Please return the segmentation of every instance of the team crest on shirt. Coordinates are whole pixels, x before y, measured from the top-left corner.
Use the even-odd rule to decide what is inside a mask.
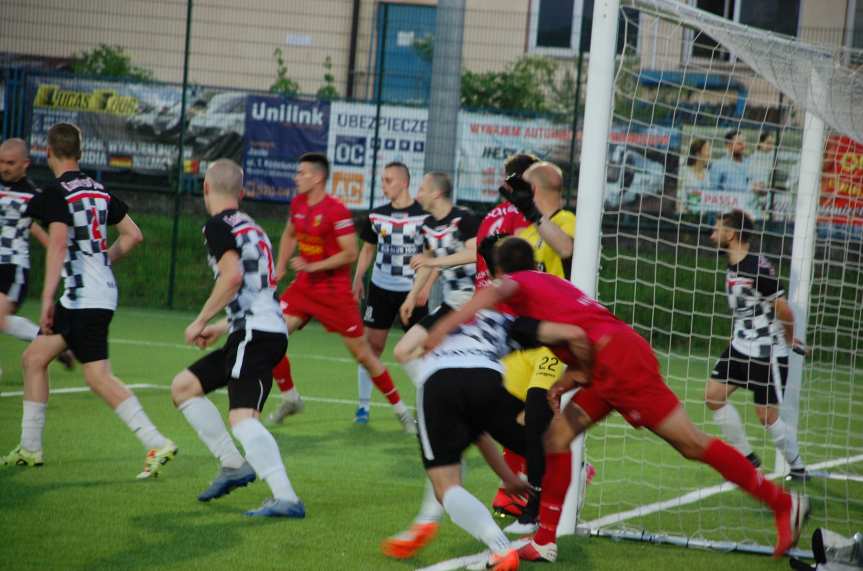
[[[314,217],[313,222],[313,226],[318,227],[316,226],[320,226],[322,219],[322,214],[318,214]]]

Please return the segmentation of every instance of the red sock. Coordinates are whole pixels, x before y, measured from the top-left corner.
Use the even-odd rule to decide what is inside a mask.
[[[372,381],[377,388],[382,392],[389,402],[391,404],[396,404],[401,400],[399,392],[395,387],[388,370],[384,369],[382,373],[377,376],[372,378]]]
[[[537,544],[544,545],[556,542],[556,532],[567,490],[570,484],[572,472],[572,457],[571,452],[546,454],[546,469],[542,484],[542,492],[540,504],[539,527],[533,539]]]
[[[517,475],[523,474],[525,470],[526,461],[524,457],[508,449],[503,449],[503,458],[511,470]]]
[[[284,393],[294,388],[294,384],[292,379],[290,362],[288,357],[286,354],[273,370],[273,376],[275,381],[279,388],[280,392]]]
[[[755,498],[769,506],[774,512],[786,509],[790,506],[790,497],[784,489],[765,478],[763,474],[754,468],[739,451],[717,438],[713,438],[707,448],[701,461],[709,465],[722,475],[726,480],[735,484]]]

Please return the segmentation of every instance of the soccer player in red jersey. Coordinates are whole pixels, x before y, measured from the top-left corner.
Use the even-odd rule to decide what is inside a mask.
[[[774,513],[778,537],[773,557],[779,557],[796,543],[809,509],[808,498],[794,492],[790,493],[766,479],[740,452],[720,439],[705,434],[694,425],[676,396],[663,381],[657,360],[649,344],[629,326],[566,280],[534,270],[534,255],[529,243],[517,238],[502,240],[494,252],[498,272],[506,273],[495,284],[480,291],[461,309],[445,317],[432,328],[426,341],[426,349],[436,347],[448,332],[473,317],[477,311],[505,302],[512,313],[539,320],[562,322],[582,329],[581,340],[552,350],[572,369],[549,391],[549,398],[557,413],[546,435],[546,471],[543,481],[539,529],[530,543],[520,550],[521,559],[536,561],[554,561],[556,557],[556,530],[571,475],[570,442],[616,409],[634,428],[646,427],[671,445],[685,458],[708,464],[725,478],[771,508]],[[583,385],[565,408],[560,410],[560,396],[579,385]]]
[[[366,339],[358,304],[353,296],[350,269],[358,254],[357,238],[351,214],[341,201],[325,192],[329,171],[329,162],[324,154],[308,153],[301,156],[296,177],[297,195],[292,201],[289,220],[281,237],[275,272],[277,281],[284,276],[289,261],[297,276],[281,296],[281,305],[290,333],[301,328],[313,318],[321,322],[328,331],[338,333],[357,362],[367,370],[374,384],[387,398],[407,432],[416,433],[415,422],[394,385],[389,373]],[[288,356],[274,370],[274,377],[283,395],[283,403],[269,418],[274,422],[281,422],[285,416],[298,412],[302,402],[291,378]],[[298,247],[300,255],[292,257]]]

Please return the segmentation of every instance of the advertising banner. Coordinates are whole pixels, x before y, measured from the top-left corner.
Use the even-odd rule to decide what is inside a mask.
[[[34,162],[45,162],[47,157],[46,142],[48,129],[57,122],[72,122],[82,129],[85,141],[81,164],[86,168],[105,170],[127,170],[148,174],[164,174],[176,166],[179,135],[183,127],[180,123],[181,90],[177,86],[161,84],[108,82],[51,76],[37,76],[28,79],[28,99],[32,115],[30,137]],[[241,161],[246,94],[201,88],[190,88],[187,97],[186,128],[184,164],[187,172],[196,173],[200,162],[226,157]]]
[[[848,238],[858,240],[863,239],[863,145],[845,136],[830,135],[827,140],[825,152],[818,223],[818,229],[821,236],[836,239]]]
[[[504,160],[514,154],[524,152],[531,153],[543,159],[559,163],[569,160],[572,131],[570,127],[559,125],[544,119],[528,119],[498,115],[469,112],[462,112],[459,117],[459,138],[456,171],[456,198],[461,201],[498,202],[498,188],[504,178]]]
[[[428,113],[426,109],[385,105],[381,108],[380,125],[376,125],[376,108],[374,104],[342,102],[333,102],[331,107],[329,137],[327,147],[328,157],[331,163],[330,192],[339,198],[351,209],[366,210],[371,204],[378,206],[386,202],[381,190],[380,178],[385,164],[399,160],[407,166],[411,174],[411,194],[415,195],[421,181],[424,165]],[[374,154],[377,153],[377,162],[374,201],[370,200]],[[376,141],[374,136],[377,126],[379,134]]]
[[[295,191],[294,179],[300,155],[309,152],[327,153],[331,103],[324,101],[303,101],[274,96],[249,95],[246,100],[244,150],[245,189],[247,197],[278,201],[290,201]]]

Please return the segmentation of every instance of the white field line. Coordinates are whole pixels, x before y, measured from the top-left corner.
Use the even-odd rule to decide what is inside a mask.
[[[356,406],[357,402],[352,400],[321,397],[306,396],[302,396],[304,401],[327,403],[328,404],[340,404]],[[89,386],[81,386],[79,387],[68,387],[53,389],[49,390],[51,395],[73,394],[90,392]],[[125,385],[132,390],[144,390],[148,389],[163,390],[169,390],[170,386],[143,383]],[[4,392],[0,392],[0,398],[18,397],[23,396],[23,391],[8,391]],[[386,403],[372,402],[370,406],[377,407],[388,408],[392,406]],[[227,393],[226,389],[221,389],[214,392],[223,393]],[[412,409],[412,407],[407,408]]]
[[[194,346],[176,343],[161,342],[116,338],[111,338],[109,342],[112,344],[120,344],[141,346],[148,347],[158,347],[198,351],[202,351]],[[348,363],[356,363],[356,359],[345,357],[339,357],[295,352],[289,354],[290,358],[299,360],[306,359],[310,359]],[[385,361],[384,364],[388,366],[395,366],[396,363]]]
[[[672,499],[643,506],[634,509],[603,517],[583,524],[578,527],[587,528],[593,530],[626,520],[693,503],[736,488],[735,484],[726,483],[697,490]],[[415,571],[451,571],[482,563],[489,555],[488,551],[443,561],[428,567],[420,568]],[[813,470],[822,470],[863,461],[863,454],[816,463],[806,468]],[[834,479],[858,481],[863,481],[855,476],[825,473],[818,476]],[[785,474],[771,473],[766,478],[773,479]]]
[[[634,509],[602,517],[582,524],[585,528],[596,529],[612,524],[693,503],[736,488],[735,484],[727,483],[696,490],[672,499],[645,505]],[[821,462],[806,467],[810,470],[822,470],[863,461],[863,454]],[[785,475],[778,473],[772,473],[765,476],[771,480]]]

